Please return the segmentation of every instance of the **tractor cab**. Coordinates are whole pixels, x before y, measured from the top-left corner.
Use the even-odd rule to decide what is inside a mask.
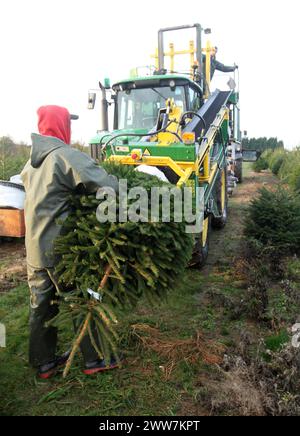
[[[162,109],[166,108],[168,100],[172,100],[177,108],[183,113],[187,111],[198,111],[201,105],[203,93],[200,87],[187,78],[173,75],[159,75],[151,77],[139,78],[132,81],[121,82],[116,84],[112,88],[115,94],[114,130],[132,130],[141,129],[150,130],[157,126],[159,114]]]
[[[97,160],[101,160],[101,146],[105,143],[109,136],[124,134],[123,136],[136,134],[137,139],[149,132],[158,131],[162,129],[168,124],[171,106],[174,114],[175,109],[177,124],[184,113],[198,112],[203,103],[203,92],[200,86],[188,77],[172,74],[154,74],[156,75],[130,79],[116,83],[111,87],[112,97],[112,102],[114,107],[113,122],[113,129],[108,135],[108,103],[106,99],[106,90],[100,83],[100,89],[104,90],[105,95],[102,106],[102,125],[96,136],[90,141],[91,153],[92,157]],[[89,104],[94,108],[93,93],[89,95]],[[174,142],[177,142],[176,137],[173,135]],[[178,130],[178,124],[175,129]]]
[[[96,135],[90,142],[90,153],[93,158],[99,161],[105,158],[103,147],[112,136],[122,142],[127,142],[129,137],[132,141],[153,142],[162,143],[162,138],[165,138],[164,145],[181,142],[177,134],[183,124],[182,115],[198,112],[203,104],[203,92],[200,86],[188,77],[174,74],[156,74],[152,76],[138,77],[118,82],[111,87],[112,101],[114,107],[113,120],[113,130],[108,133],[108,122],[106,94],[102,110],[105,114],[103,125]],[[161,133],[159,137],[155,135],[151,136],[153,132],[160,132],[168,127],[168,131],[174,131],[170,135]]]

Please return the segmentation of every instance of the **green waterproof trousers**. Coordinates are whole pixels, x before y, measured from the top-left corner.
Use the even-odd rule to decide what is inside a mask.
[[[57,342],[57,328],[53,326],[46,326],[45,324],[58,314],[58,305],[52,303],[57,299],[59,294],[58,281],[55,276],[53,268],[41,269],[27,265],[28,278],[28,282],[30,290],[30,327],[29,350],[29,362],[34,367],[38,367],[54,360],[56,356]],[[89,336],[85,336],[81,344],[81,349],[85,362],[92,362],[98,359],[97,353],[91,343]]]

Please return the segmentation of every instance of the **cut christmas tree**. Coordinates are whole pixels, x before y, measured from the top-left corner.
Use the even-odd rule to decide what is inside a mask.
[[[115,313],[122,314],[122,312],[134,307],[141,298],[147,298],[152,304],[156,304],[174,288],[180,279],[192,254],[193,242],[192,236],[186,233],[185,222],[174,222],[174,211],[171,206],[170,222],[162,222],[162,219],[146,222],[120,222],[120,203],[118,197],[116,205],[116,222],[100,223],[96,215],[97,207],[107,200],[98,200],[95,195],[88,196],[73,196],[72,201],[72,211],[63,225],[63,234],[56,242],[56,252],[60,259],[56,271],[60,279],[62,292],[59,300],[60,312],[54,323],[62,324],[71,317],[78,327],[71,355],[63,376],[68,373],[75,354],[84,336],[88,335],[100,359],[109,362],[112,355],[118,358],[117,353],[118,338],[115,325],[118,321]],[[105,163],[108,172],[127,182],[128,188],[142,187],[148,192],[149,212],[151,204],[151,187],[172,187],[156,178],[136,171],[131,167],[114,165]],[[134,205],[134,200],[129,200],[129,207]],[[145,210],[141,214],[145,219]],[[160,200],[160,210],[162,205]]]

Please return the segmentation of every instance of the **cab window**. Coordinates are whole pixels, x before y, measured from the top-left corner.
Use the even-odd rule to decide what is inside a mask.
[[[117,96],[118,118],[118,123],[117,128],[121,130],[124,129],[140,129],[138,128],[152,129],[156,124],[159,110],[166,107],[166,103],[168,99],[173,99],[176,106],[181,108],[182,112],[186,111],[185,96],[185,88],[182,86],[177,86],[174,90],[169,87],[164,87],[133,89],[125,91],[119,91]]]
[[[189,110],[197,112],[200,108],[201,104],[201,100],[200,95],[197,91],[190,87],[189,90]]]

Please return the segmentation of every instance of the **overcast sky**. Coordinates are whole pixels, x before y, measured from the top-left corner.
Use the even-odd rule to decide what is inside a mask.
[[[130,68],[151,63],[150,54],[154,52],[157,42],[157,32],[159,28],[198,22],[205,27],[211,27],[213,32],[209,39],[219,48],[218,58],[221,62],[239,65],[242,118],[242,129],[247,130],[249,136],[278,136],[290,148],[300,144],[299,117],[300,113],[299,58],[300,28],[299,23],[300,9],[299,0],[251,0],[170,1],[154,0],[149,1],[51,0],[0,0],[0,45],[1,49],[0,86],[0,135],[9,135],[18,140],[29,141],[30,133],[36,130],[36,109],[42,104],[56,104],[66,106],[71,112],[79,114],[80,118],[73,127],[73,138],[87,142],[98,128],[98,114],[87,110],[87,93],[89,88],[97,87],[97,83],[105,77],[110,77],[112,83],[129,76]]]

